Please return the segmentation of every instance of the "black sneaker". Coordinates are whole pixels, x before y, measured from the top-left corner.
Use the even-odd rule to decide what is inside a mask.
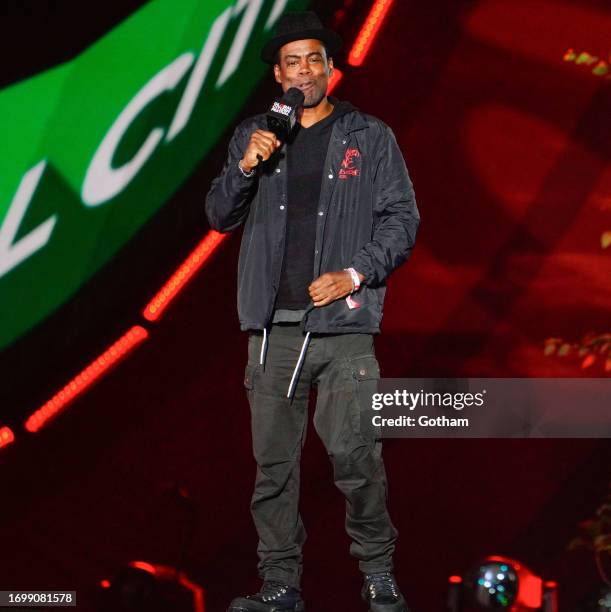
[[[369,603],[369,612],[410,612],[392,574],[389,570],[384,572],[365,574],[363,587],[361,593],[362,598]]]
[[[304,612],[304,603],[301,598],[298,590],[294,588],[276,581],[264,581],[261,591],[253,595],[237,598],[232,601],[227,612]]]

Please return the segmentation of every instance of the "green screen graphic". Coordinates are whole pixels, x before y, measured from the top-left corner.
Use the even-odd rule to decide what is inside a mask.
[[[0,91],[0,136],[3,148],[0,177],[0,350],[13,341],[72,296],[87,279],[107,262],[167,200],[227,129],[268,67],[259,60],[259,50],[282,12],[306,8],[307,0],[154,0],[69,62]],[[208,187],[202,184],[202,202]]]

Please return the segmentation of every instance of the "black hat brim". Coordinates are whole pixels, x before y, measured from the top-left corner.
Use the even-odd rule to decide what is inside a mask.
[[[261,59],[265,62],[273,65],[276,61],[276,54],[279,49],[286,44],[297,40],[314,39],[321,40],[327,49],[329,56],[333,56],[342,48],[343,42],[341,37],[334,31],[325,28],[319,29],[310,29],[284,34],[270,39],[264,46],[261,52]]]

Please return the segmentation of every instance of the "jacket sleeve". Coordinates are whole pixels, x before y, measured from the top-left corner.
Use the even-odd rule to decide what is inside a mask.
[[[374,228],[371,241],[364,245],[354,257],[349,265],[365,276],[364,283],[373,286],[381,284],[391,272],[407,260],[413,248],[420,219],[412,183],[403,157],[393,131],[385,125],[373,180],[373,218]]]
[[[243,175],[238,165],[238,161],[242,158],[248,142],[249,135],[241,123],[235,129],[229,144],[227,157],[221,173],[213,180],[205,201],[205,211],[210,227],[220,232],[229,232],[240,226],[247,217],[252,199],[258,182],[258,173],[249,178]]]

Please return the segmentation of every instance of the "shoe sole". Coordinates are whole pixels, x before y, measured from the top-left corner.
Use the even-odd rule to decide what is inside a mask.
[[[299,602],[294,608],[287,608],[273,607],[265,611],[267,612],[305,612],[305,607],[303,602]],[[249,608],[240,604],[235,605],[231,605],[226,612],[250,612]]]
[[[369,603],[369,612],[410,612],[404,599],[402,598],[401,600],[393,604],[381,604]]]

